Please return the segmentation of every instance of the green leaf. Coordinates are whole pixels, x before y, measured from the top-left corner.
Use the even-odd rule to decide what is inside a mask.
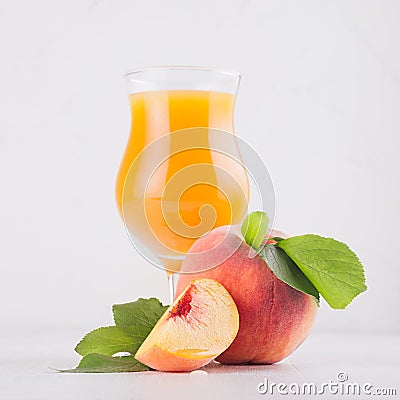
[[[241,232],[243,236],[246,243],[250,246],[256,250],[259,248],[263,240],[267,230],[269,222],[269,219],[266,213],[259,211],[253,212],[247,215],[241,226]]]
[[[96,329],[87,334],[75,347],[75,351],[82,356],[85,356],[91,353],[97,353],[110,356],[120,352],[128,352],[134,355],[143,341],[143,335],[138,334],[133,330],[124,329],[114,326],[109,326]]]
[[[93,353],[84,356],[76,368],[67,370],[59,370],[59,372],[76,373],[104,373],[127,372],[138,372],[151,370],[150,368],[139,362],[132,356],[113,357],[100,354]]]
[[[144,340],[148,335],[163,314],[167,310],[168,306],[163,306],[159,300],[155,298],[146,299],[140,298],[137,301],[124,304],[118,304],[113,306],[114,320],[117,327],[126,328],[131,328],[135,330],[135,334],[142,336]]]
[[[318,291],[314,286],[286,253],[280,248],[270,244],[262,246],[258,254],[263,258],[276,277],[295,289],[312,296],[319,305],[319,295]]]
[[[283,238],[279,237],[272,237],[267,240],[271,240],[277,242],[284,240]]]
[[[343,309],[359,294],[366,290],[364,270],[362,265],[356,255],[351,251],[347,245],[334,239],[321,237],[321,236],[309,234],[307,235],[293,237],[280,241],[276,245],[285,251],[285,253],[291,258],[320,293],[331,307],[335,309]]]
[[[114,320],[117,326],[102,327],[88,333],[76,346],[75,351],[84,357],[75,369],[65,370],[59,372],[125,372],[146,371],[150,369],[136,360],[134,356],[140,346],[168,307],[162,305],[160,301],[155,298],[147,299],[141,298],[134,302],[125,304],[113,305]],[[111,356],[121,352],[127,352],[132,355],[123,357]]]

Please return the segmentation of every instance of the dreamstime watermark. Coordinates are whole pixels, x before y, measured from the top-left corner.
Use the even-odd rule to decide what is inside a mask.
[[[318,384],[308,382],[300,384],[296,383],[280,383],[270,382],[266,377],[257,387],[258,393],[264,395],[314,395],[316,396],[328,394],[346,396],[352,396],[369,395],[374,396],[378,395],[385,396],[397,396],[398,391],[396,388],[380,387],[376,387],[369,382],[363,383],[350,382],[347,372],[339,372],[335,380],[330,379],[329,381]]]

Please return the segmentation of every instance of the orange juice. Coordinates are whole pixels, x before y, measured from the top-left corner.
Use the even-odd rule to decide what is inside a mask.
[[[197,238],[217,226],[239,223],[247,211],[248,191],[248,182],[246,173],[242,165],[229,154],[218,151],[213,147],[214,137],[210,129],[200,129],[186,132],[181,130],[191,128],[214,128],[232,133],[224,136],[227,148],[234,149],[240,158],[233,133],[233,114],[235,102],[235,95],[227,93],[195,90],[162,90],[130,94],[130,101],[132,122],[130,136],[117,178],[116,191],[116,198],[119,210],[123,215],[129,231],[138,238],[143,245],[158,256],[167,268],[178,270],[182,257]],[[161,151],[144,150],[150,143],[160,143]],[[146,171],[146,165],[152,162],[158,167]],[[132,205],[125,208],[123,201]],[[170,133],[180,130],[180,134]],[[131,167],[135,160],[135,166]]]

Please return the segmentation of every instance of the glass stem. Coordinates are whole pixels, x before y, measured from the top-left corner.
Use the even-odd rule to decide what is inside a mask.
[[[167,276],[169,289],[170,300],[170,304],[172,304],[174,300],[175,293],[174,280],[174,273],[168,272],[168,278]]]

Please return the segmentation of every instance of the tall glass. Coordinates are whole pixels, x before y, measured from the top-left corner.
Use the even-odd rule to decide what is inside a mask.
[[[155,67],[132,71],[124,76],[128,85],[131,114],[131,127],[129,139],[120,167],[116,184],[116,198],[119,211],[131,236],[144,248],[156,257],[169,276],[179,271],[183,257],[195,240],[215,227],[240,223],[247,211],[249,192],[249,185],[246,171],[239,161],[240,156],[235,137],[233,124],[235,102],[240,77],[237,73],[201,67]]]

